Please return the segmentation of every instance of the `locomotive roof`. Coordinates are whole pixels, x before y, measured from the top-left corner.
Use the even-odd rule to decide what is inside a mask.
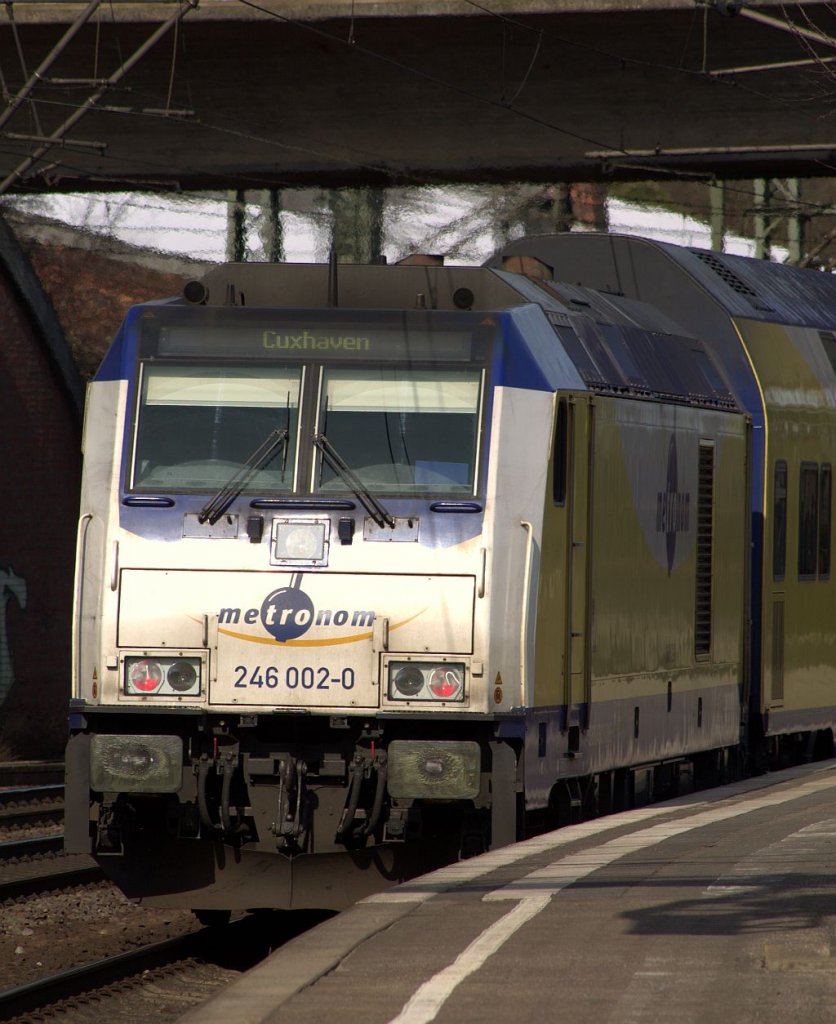
[[[701,339],[729,386],[738,405],[756,417],[763,416],[763,400],[753,367],[738,332],[748,323],[762,322],[817,331],[823,346],[829,345],[836,323],[836,275],[694,248],[687,248],[637,237],[586,233],[527,237],[510,243],[488,264],[495,267],[534,260],[544,264],[543,273],[609,294],[643,300],[662,311]]]
[[[605,292],[645,299],[664,308],[667,299],[684,310],[695,285],[729,316],[832,330],[836,321],[836,275],[692,247],[688,248],[638,237],[587,233],[571,233],[557,235],[528,237],[510,243],[487,264],[499,268],[509,257],[522,254],[539,259],[551,269],[556,279],[577,282]],[[663,263],[674,261],[690,281],[690,285],[672,280]]]
[[[665,249],[674,250],[674,257],[722,303],[730,315],[764,320],[790,325],[802,325],[821,329],[832,328],[836,322],[836,276],[829,273],[802,269],[769,261],[693,248],[679,250],[666,244]]]
[[[544,312],[554,334],[585,385],[591,390],[652,400],[735,408],[729,387],[701,341],[662,310],[635,297],[607,293],[568,281],[549,281],[502,269],[423,265],[387,266],[338,265],[336,284],[329,266],[309,264],[252,264],[220,264],[202,279],[211,305],[244,301],[248,307],[327,308],[336,292],[340,308],[373,310],[423,308],[442,310],[465,309],[492,311],[538,305]],[[536,344],[529,332],[528,342],[537,348],[536,358],[545,366],[551,364],[548,335],[543,339],[539,331]],[[469,306],[462,302],[465,291],[471,297]]]

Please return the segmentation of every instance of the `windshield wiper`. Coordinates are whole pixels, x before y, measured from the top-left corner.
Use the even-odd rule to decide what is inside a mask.
[[[229,480],[203,507],[198,515],[198,520],[201,524],[207,522],[213,526],[249,482],[256,472],[270,460],[280,445],[284,448],[282,476],[284,472],[287,454],[289,432],[287,428],[277,428],[272,431],[261,444],[245,461],[241,467]]]
[[[313,435],[313,442],[315,446],[321,453],[323,458],[335,472],[351,489],[366,510],[379,527],[388,526],[394,530],[396,523],[394,518],[377,498],[373,496],[355,473],[347,464],[324,434],[320,432]]]

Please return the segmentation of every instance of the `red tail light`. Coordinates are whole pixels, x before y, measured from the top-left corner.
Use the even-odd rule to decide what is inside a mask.
[[[130,686],[138,692],[147,693],[155,692],[162,685],[163,673],[161,666],[155,661],[144,659],[137,662],[131,667],[129,676]]]
[[[462,682],[460,673],[450,666],[440,666],[432,670],[429,683],[430,689],[434,696],[440,699],[453,699],[461,692]]]

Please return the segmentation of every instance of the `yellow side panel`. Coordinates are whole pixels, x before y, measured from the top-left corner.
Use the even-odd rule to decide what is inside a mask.
[[[836,704],[836,584],[832,550],[829,572],[816,571],[802,576],[799,571],[800,492],[802,467],[836,466],[836,392],[833,369],[815,329],[741,320],[736,325],[758,379],[766,412],[766,468],[764,486],[763,583],[761,658],[762,668],[761,709],[794,713],[794,721],[805,722],[805,708],[813,712]],[[784,574],[779,575],[773,562],[775,519],[775,469],[778,459],[786,464],[786,537]]]
[[[535,699],[538,706],[632,699],[664,691],[670,682],[675,693],[684,689],[741,683],[744,622],[745,561],[748,514],[746,498],[746,423],[738,414],[626,399],[569,395],[568,402],[566,493],[562,504],[553,499],[554,458],[545,498],[537,629]],[[710,644],[707,651],[696,651],[697,508],[701,446],[712,452]]]

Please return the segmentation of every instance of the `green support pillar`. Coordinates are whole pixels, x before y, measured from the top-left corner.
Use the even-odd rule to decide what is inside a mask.
[[[246,247],[245,242],[245,219],[246,195],[243,190],[239,190],[230,193],[227,205],[227,232],[226,259],[231,262],[243,262],[245,258]]]
[[[329,203],[333,217],[332,242],[338,261],[365,264],[382,262],[383,254],[383,229],[384,195],[382,189],[372,188],[330,190]]]
[[[715,251],[723,253],[726,227],[725,215],[726,211],[726,190],[724,182],[717,182],[709,185],[710,201],[710,208],[711,248]]]

